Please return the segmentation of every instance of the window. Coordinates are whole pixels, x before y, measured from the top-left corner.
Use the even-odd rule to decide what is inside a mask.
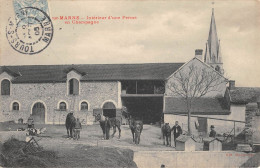
[[[59,105],[59,109],[63,111],[66,111],[67,107],[66,108],[66,103],[65,102],[61,102]]]
[[[79,93],[79,81],[76,79],[73,79],[69,80],[69,94],[72,95],[78,95]]]
[[[86,102],[82,102],[81,105],[81,111],[87,111],[88,109],[88,103]]]
[[[16,102],[14,102],[12,106],[13,111],[19,111],[19,104]]]
[[[1,83],[1,95],[10,95],[10,81],[6,79],[4,79]]]

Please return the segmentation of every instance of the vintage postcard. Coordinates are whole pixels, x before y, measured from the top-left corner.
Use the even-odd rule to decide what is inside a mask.
[[[221,0],[210,1],[192,0],[188,1],[172,0],[159,1],[143,0],[128,1],[122,0],[109,1],[73,0],[0,0],[0,85],[1,89],[0,100],[0,167],[95,167],[99,168],[118,167],[162,168],[185,167],[260,167],[260,57],[260,0],[225,1]]]

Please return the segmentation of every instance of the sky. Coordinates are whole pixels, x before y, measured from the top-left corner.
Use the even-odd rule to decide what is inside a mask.
[[[201,49],[205,50],[205,45],[208,38],[212,7],[214,7],[217,31],[220,42],[225,75],[229,79],[236,81],[236,86],[253,87],[260,87],[260,48],[259,50],[260,42],[260,2],[255,0],[231,1],[215,1],[214,5],[209,1],[202,0],[200,1],[150,1],[146,0],[142,1],[68,1],[48,0],[49,13],[54,27],[54,32],[52,41],[42,52],[32,55],[22,54],[14,50],[8,42],[6,35],[6,28],[9,17],[14,17],[14,10],[12,1],[1,0],[0,25],[0,65],[38,65],[61,64],[96,64],[139,63],[163,63],[186,62],[193,58],[195,54],[195,49]],[[83,19],[89,16],[97,16],[106,17],[110,16],[117,17],[128,16],[137,18],[130,20],[100,20],[99,24],[92,25],[78,24],[65,24],[64,21],[52,19],[61,16],[78,16]]]

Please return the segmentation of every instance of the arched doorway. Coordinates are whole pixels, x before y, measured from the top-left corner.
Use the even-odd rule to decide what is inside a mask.
[[[38,124],[44,124],[45,122],[45,107],[43,103],[39,102],[38,102],[36,103],[35,103],[32,109],[32,115],[35,123]]]
[[[102,110],[103,108],[103,115],[109,117],[109,118],[116,117],[116,106],[111,102],[107,102],[103,105]]]

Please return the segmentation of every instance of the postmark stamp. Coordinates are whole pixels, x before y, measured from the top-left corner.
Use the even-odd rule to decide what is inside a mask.
[[[6,36],[9,42],[9,43],[13,49],[23,54],[28,54],[30,55],[38,53],[44,50],[50,43],[52,39],[53,35],[53,26],[52,22],[50,18],[43,10],[33,7],[27,7],[17,10],[15,18],[10,18],[8,19],[8,23],[6,27]]]

